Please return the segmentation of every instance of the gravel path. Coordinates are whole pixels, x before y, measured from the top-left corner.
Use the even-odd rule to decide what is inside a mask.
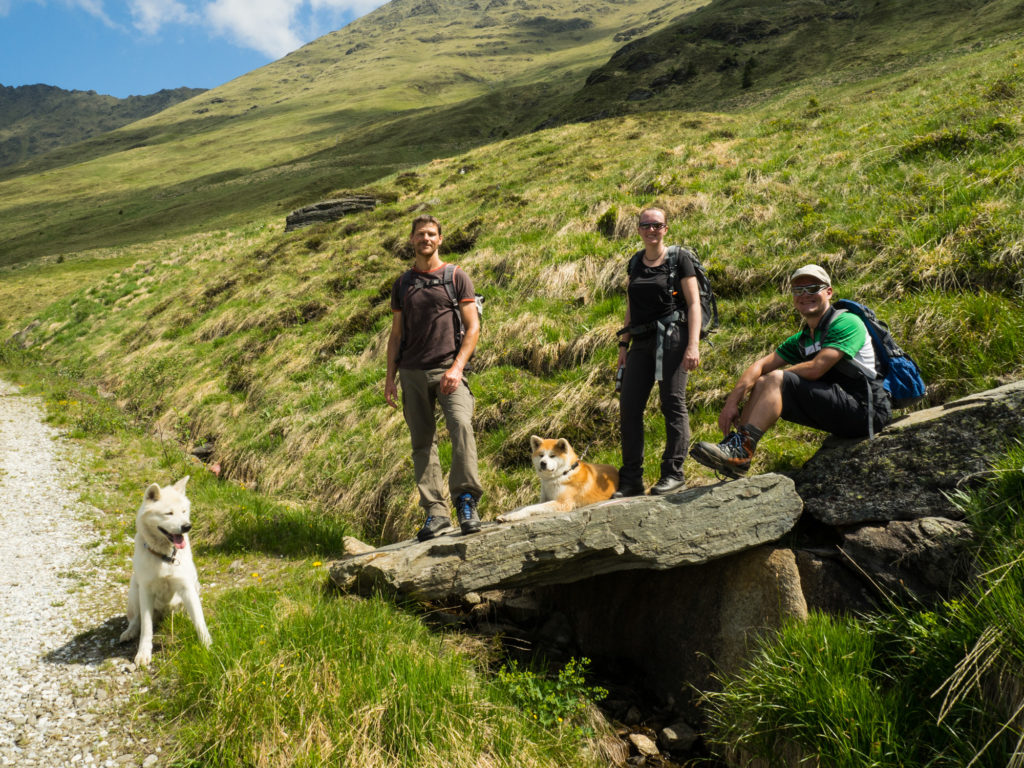
[[[0,766],[36,767],[75,766],[156,766],[162,761],[129,727],[127,699],[140,680],[126,656],[135,650],[115,643],[123,622],[126,585],[101,562],[102,537],[87,521],[96,511],[80,502],[74,486],[80,471],[69,448],[57,440],[58,432],[44,423],[38,400],[18,394],[18,388],[0,380]]]

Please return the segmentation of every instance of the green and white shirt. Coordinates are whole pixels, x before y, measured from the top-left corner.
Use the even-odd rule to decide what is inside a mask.
[[[810,360],[824,347],[832,347],[842,352],[845,358],[854,360],[867,370],[878,372],[873,346],[864,323],[852,312],[840,311],[831,320],[823,339],[819,331],[812,332],[807,325],[780,344],[776,350],[777,354],[790,365]]]

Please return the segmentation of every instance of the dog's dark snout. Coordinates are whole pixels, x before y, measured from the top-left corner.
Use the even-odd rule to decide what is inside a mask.
[[[186,523],[181,526],[181,533],[187,533],[191,530],[191,526],[192,527],[190,523]]]

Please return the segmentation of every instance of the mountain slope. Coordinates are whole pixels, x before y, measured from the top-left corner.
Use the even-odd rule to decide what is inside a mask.
[[[153,94],[120,99],[90,91],[69,91],[46,85],[7,87],[0,85],[0,167],[15,165],[35,156],[115,129],[157,113],[173,105],[203,93],[205,89],[182,88],[162,90]]]
[[[976,45],[1019,34],[1021,0],[963,0],[935,5],[928,0],[720,0],[699,7],[699,0],[664,5],[655,0],[488,0],[393,0],[372,13],[270,65],[142,121],[0,172],[0,264],[106,245],[148,242],[161,237],[237,225],[267,215],[283,216],[291,209],[408,167],[542,127],[609,114],[672,108],[735,109],[806,83],[818,87],[893,72]]]
[[[660,109],[731,109],[815,77],[833,81],[859,79],[908,68],[931,55],[969,45],[982,45],[1000,36],[1024,34],[1024,3],[1019,0],[958,0],[941,3],[899,0],[716,0],[660,30],[633,41],[616,51],[607,63],[591,72],[584,86],[552,120],[564,122]]]
[[[443,156],[533,128],[552,111],[550,106],[581,85],[588,71],[604,61],[621,44],[614,39],[624,29],[668,23],[676,12],[699,4],[694,0],[663,8],[659,0],[573,0],[462,2],[455,0],[393,0],[387,5],[271,64],[146,120],[48,155],[0,178],[0,259],[14,260],[119,241],[138,242],[168,233],[223,226],[309,202],[337,187],[361,184],[411,164]],[[36,216],[56,185],[63,189],[67,207],[43,228]]]

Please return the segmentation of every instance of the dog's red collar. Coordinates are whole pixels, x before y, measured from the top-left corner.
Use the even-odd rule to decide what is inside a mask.
[[[169,564],[176,564],[176,559],[174,555],[169,556],[165,554],[156,551],[149,547],[148,544],[144,543],[145,549],[152,554],[165,562]]]

